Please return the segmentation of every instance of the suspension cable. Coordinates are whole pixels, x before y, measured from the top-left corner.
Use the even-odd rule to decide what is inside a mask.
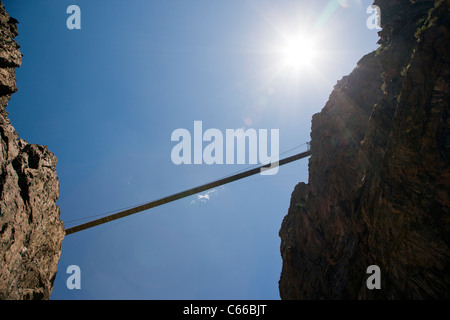
[[[265,165],[243,172],[211,182],[201,186],[197,187],[163,198],[127,209],[80,225],[66,229],[66,235],[76,233],[103,224],[131,215],[171,202],[202,192],[257,174],[265,170],[267,170],[287,164],[312,155],[309,149],[308,151],[280,160],[276,162]]]

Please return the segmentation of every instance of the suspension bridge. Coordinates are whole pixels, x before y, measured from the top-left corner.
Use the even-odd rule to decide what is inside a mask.
[[[66,235],[72,234],[104,224],[122,218],[135,214],[184,198],[239,180],[252,176],[270,168],[286,165],[287,164],[307,157],[311,155],[309,143],[306,143],[307,147],[307,151],[282,159],[278,161],[242,172],[190,189],[153,201],[129,208],[107,216],[100,218],[69,228],[65,230]]]

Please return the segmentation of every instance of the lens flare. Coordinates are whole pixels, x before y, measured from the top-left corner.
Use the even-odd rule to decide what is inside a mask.
[[[338,4],[339,3],[341,7],[347,8],[350,7],[350,0],[338,0]]]
[[[289,40],[287,45],[284,50],[284,56],[285,62],[288,66],[296,68],[300,68],[311,64],[314,57],[315,50],[313,45],[311,41],[306,38],[302,36],[297,37]]]

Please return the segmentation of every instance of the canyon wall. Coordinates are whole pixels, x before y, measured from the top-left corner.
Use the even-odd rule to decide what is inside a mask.
[[[15,68],[21,67],[22,55],[14,38],[18,35],[17,21],[9,16],[0,1],[0,133],[1,137],[0,150],[0,299],[49,299],[51,294],[56,273],[57,265],[61,252],[61,244],[65,233],[63,224],[59,217],[60,211],[56,204],[59,194],[59,186],[56,170],[57,159],[46,147],[28,143],[18,137],[8,118],[8,114],[5,109],[10,99],[11,95],[17,91],[15,72]]]
[[[360,60],[352,73],[338,82],[321,112],[313,116],[311,136],[311,153],[308,184],[300,183],[292,193],[290,207],[279,231],[283,264],[279,287],[281,299],[450,299],[450,165],[449,93],[450,77],[450,0],[429,1],[377,0],[373,3],[380,7],[382,28],[378,50],[368,54]],[[381,271],[381,289],[370,290],[366,284],[368,278],[367,267],[377,264]]]

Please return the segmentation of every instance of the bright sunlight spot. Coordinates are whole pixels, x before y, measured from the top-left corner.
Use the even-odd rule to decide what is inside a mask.
[[[300,35],[300,36],[293,37],[287,40],[286,47],[282,49],[282,52],[285,65],[287,67],[293,68],[297,70],[308,66],[312,64],[317,53],[315,48],[311,40],[304,36]]]

